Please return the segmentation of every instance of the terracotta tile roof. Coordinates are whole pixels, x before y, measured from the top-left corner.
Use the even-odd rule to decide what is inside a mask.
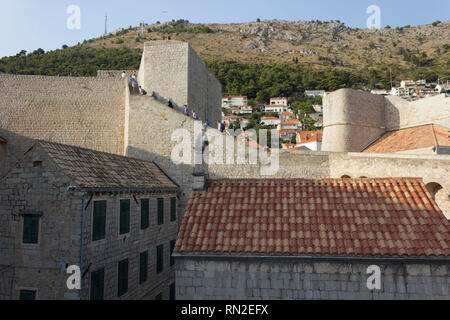
[[[264,121],[265,120],[281,120],[279,118],[273,117],[265,117],[261,119]]]
[[[380,178],[374,179],[293,179],[210,180],[207,191],[193,192],[189,200],[175,250],[178,253],[249,254],[259,255],[376,256],[406,256],[410,257],[449,256],[450,224],[431,197],[422,181],[417,178]]]
[[[178,190],[177,186],[154,162],[137,159],[66,145],[42,141],[38,141],[34,148],[38,145],[42,147],[64,173],[72,179],[75,184],[82,188],[89,189],[168,189]]]
[[[437,146],[450,146],[450,130],[432,124],[402,129],[385,133],[382,137],[366,148],[363,152],[370,153],[390,153],[411,150]]]

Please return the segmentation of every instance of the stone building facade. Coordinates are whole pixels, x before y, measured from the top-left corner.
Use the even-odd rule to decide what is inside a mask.
[[[435,261],[417,261],[405,259],[392,260],[374,259],[362,259],[355,261],[351,258],[333,259],[329,258],[317,259],[313,258],[265,257],[254,256],[242,257],[209,257],[202,255],[176,259],[176,269],[177,299],[210,300],[410,300],[449,300],[449,260]],[[377,290],[372,290],[367,287],[367,281],[370,275],[366,272],[370,265],[379,265],[381,272],[381,288]]]
[[[25,155],[24,159],[17,164],[0,183],[0,299],[18,299],[26,297],[44,300],[77,299],[165,299],[174,298],[174,267],[170,255],[176,240],[178,229],[176,205],[179,188],[155,163],[64,145],[39,141]],[[69,276],[66,272],[70,265],[78,265],[81,270],[81,290],[69,289],[66,284]]]
[[[450,260],[449,255],[450,225],[419,179],[383,179],[228,179],[210,180],[203,191],[194,191],[190,198],[175,250],[177,299],[222,300],[373,299],[450,299]],[[379,278],[369,279],[373,275]]]

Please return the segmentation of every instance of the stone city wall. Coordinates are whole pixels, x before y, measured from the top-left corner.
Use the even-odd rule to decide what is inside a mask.
[[[123,154],[124,137],[125,95],[125,84],[123,79],[115,78],[100,78],[29,76],[13,75],[0,75],[0,128],[28,138],[38,139],[78,146],[100,151],[118,154]]]

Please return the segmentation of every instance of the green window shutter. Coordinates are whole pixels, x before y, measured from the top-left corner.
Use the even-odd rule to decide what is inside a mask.
[[[169,288],[169,300],[175,300],[176,298],[176,291],[175,282],[171,284]]]
[[[141,199],[141,229],[145,229],[149,227],[149,199]]]
[[[148,273],[148,251],[147,251],[140,253],[140,264],[139,283],[141,284],[147,281]]]
[[[163,245],[161,245],[157,247],[157,274],[161,273],[163,270]]]
[[[120,261],[118,265],[118,297],[122,296],[124,294],[128,291],[128,266],[129,262],[127,258],[124,260]]]
[[[92,241],[96,241],[105,238],[106,228],[106,217],[107,201],[95,201],[94,203],[93,222],[93,230]]]
[[[130,229],[130,200],[120,200],[120,234],[124,234],[129,233]]]
[[[170,206],[171,212],[171,221],[175,221],[176,219],[176,208],[177,202],[176,204],[176,199],[177,198],[173,197],[171,199],[171,208]]]
[[[160,225],[164,224],[164,199],[162,198],[158,198],[157,203],[158,221],[158,225]]]
[[[22,300],[36,300],[36,291],[32,290],[20,290],[20,295],[19,299]]]
[[[24,216],[23,227],[23,243],[30,244],[37,244],[38,242],[39,230],[39,217],[35,216]]]
[[[172,240],[170,243],[170,264],[172,267],[175,263],[174,258],[172,256],[176,243],[176,240]]]
[[[101,269],[91,273],[91,285],[90,300],[103,300],[104,298],[104,268]]]

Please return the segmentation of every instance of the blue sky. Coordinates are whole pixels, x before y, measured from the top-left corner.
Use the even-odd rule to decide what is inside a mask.
[[[22,50],[32,51],[38,48],[42,48],[47,51],[59,48],[64,44],[71,46],[88,39],[101,35],[104,30],[104,15],[108,14],[108,31],[131,25],[135,26],[141,21],[148,23],[182,18],[194,22],[241,22],[254,21],[258,18],[263,19],[302,20],[339,20],[352,27],[365,28],[368,15],[365,10],[371,5],[378,5],[381,9],[381,25],[399,26],[428,24],[437,20],[448,21],[450,13],[450,1],[446,0],[324,0],[238,0],[219,1],[213,0],[144,0],[138,1],[94,0],[0,0],[0,57],[13,55]],[[69,30],[66,23],[70,15],[66,13],[68,5],[77,5],[81,10],[81,29]]]

